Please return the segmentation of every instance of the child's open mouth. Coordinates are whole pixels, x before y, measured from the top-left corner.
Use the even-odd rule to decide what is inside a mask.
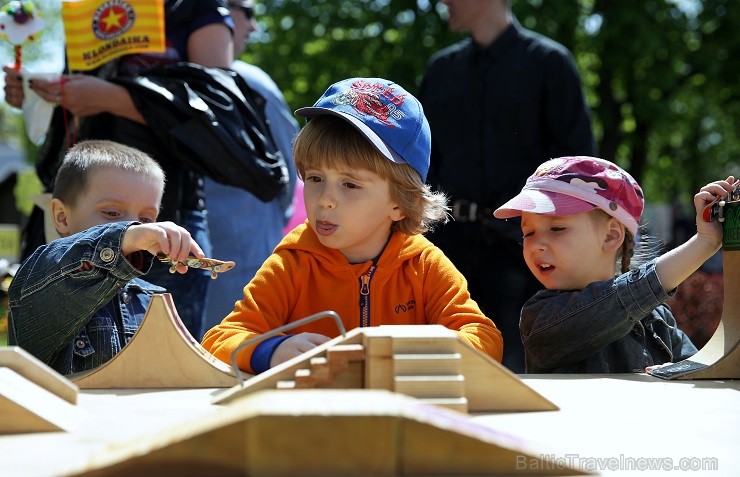
[[[552,272],[555,268],[555,266],[548,263],[538,263],[537,266],[541,273],[547,273]]]
[[[316,221],[316,229],[317,233],[323,236],[327,236],[333,234],[336,230],[338,226],[335,224],[325,221]]]

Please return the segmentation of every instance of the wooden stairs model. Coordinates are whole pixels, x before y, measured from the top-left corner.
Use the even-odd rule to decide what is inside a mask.
[[[461,340],[455,332],[440,325],[390,325],[350,330],[345,336],[337,338],[214,396],[214,403],[226,403],[260,390],[273,389],[285,390],[314,388],[333,389],[368,389],[392,391],[416,398],[423,402],[461,411],[534,411],[557,410],[556,406],[523,383],[517,376],[498,363]]]

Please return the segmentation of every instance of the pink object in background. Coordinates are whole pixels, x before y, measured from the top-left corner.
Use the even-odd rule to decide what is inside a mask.
[[[305,207],[303,192],[303,181],[299,178],[297,181],[294,194],[293,203],[294,212],[292,218],[283,230],[284,235],[288,233],[298,225],[304,223],[307,217]]]

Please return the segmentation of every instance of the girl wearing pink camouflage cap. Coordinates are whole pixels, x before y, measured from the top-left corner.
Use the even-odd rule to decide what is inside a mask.
[[[526,373],[611,373],[642,372],[664,364],[688,358],[698,350],[679,328],[670,310],[664,303],[678,285],[720,249],[723,233],[718,223],[705,222],[701,217],[702,210],[717,197],[727,195],[736,181],[733,176],[705,185],[695,196],[697,233],[684,244],[663,255],[636,266],[630,267],[635,245],[635,237],[644,207],[642,189],[628,173],[611,162],[597,158],[580,156],[553,159],[543,163],[527,181],[521,192],[494,212],[495,217],[503,219],[521,216],[524,258],[529,269],[546,288],[526,302],[521,312],[520,331],[525,350]]]

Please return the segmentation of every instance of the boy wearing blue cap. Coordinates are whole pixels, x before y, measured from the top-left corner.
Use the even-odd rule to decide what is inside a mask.
[[[303,180],[307,220],[285,237],[244,290],[244,295],[227,318],[204,335],[203,346],[224,362],[230,363],[232,351],[246,340],[327,309],[337,311],[347,329],[392,324],[441,324],[457,332],[467,343],[500,362],[503,348],[500,331],[470,297],[465,279],[439,249],[421,235],[448,217],[445,195],[432,191],[425,183],[431,146],[429,126],[419,101],[398,85],[380,78],[352,78],[333,84],[313,106],[299,109],[295,114],[310,119],[297,137],[294,147],[295,164]],[[288,360],[340,334],[331,320],[319,320],[294,329],[290,333],[269,338],[239,354],[237,364],[244,371],[259,373]]]

